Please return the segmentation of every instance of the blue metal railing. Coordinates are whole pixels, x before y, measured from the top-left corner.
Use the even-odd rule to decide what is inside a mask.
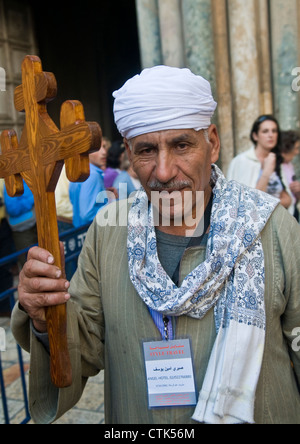
[[[86,225],[77,229],[73,229],[66,231],[59,236],[64,245],[65,255],[65,266],[67,279],[70,280],[77,268],[77,261],[83,245],[89,225]],[[21,380],[25,413],[25,417],[20,424],[27,424],[30,420],[27,391],[25,376],[24,365],[21,347],[16,343]],[[4,378],[0,350],[0,383],[3,412],[5,424],[10,424],[10,418]],[[0,302],[9,301],[10,308],[11,312],[15,304],[15,294],[17,291],[17,287],[13,287],[1,293],[0,294]],[[20,256],[28,253],[30,247],[16,253],[0,259],[0,268],[11,264],[15,264]]]

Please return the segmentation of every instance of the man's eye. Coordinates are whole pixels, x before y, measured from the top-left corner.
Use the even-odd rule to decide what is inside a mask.
[[[187,148],[188,145],[185,143],[181,143],[177,145],[177,147],[179,150],[183,150]]]
[[[148,155],[154,153],[154,148],[149,148],[151,147],[147,148],[146,148],[141,151],[140,154],[144,155]]]

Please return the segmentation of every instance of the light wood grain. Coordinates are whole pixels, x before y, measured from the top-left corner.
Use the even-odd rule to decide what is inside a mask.
[[[22,64],[22,84],[15,89],[15,106],[18,111],[25,111],[26,122],[19,144],[14,130],[3,131],[1,136],[0,177],[5,178],[8,194],[13,197],[23,193],[23,178],[29,186],[34,196],[36,218],[39,246],[50,251],[54,258],[57,266],[61,267],[61,261],[55,201],[55,189],[64,161],[66,165],[67,175],[71,181],[84,181],[89,175],[89,153],[100,149],[102,133],[98,124],[85,122],[84,112],[82,104],[77,101],[68,101],[63,104],[61,112],[61,131],[57,128],[47,112],[47,103],[56,96],[57,88],[55,76],[51,73],[43,72],[41,61],[37,56],[26,56]],[[66,305],[47,308],[46,315],[50,346],[51,368],[52,383],[59,388],[71,386],[72,381],[72,371],[69,357],[67,340]]]

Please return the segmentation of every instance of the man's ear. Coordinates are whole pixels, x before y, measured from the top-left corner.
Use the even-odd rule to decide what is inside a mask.
[[[132,164],[132,147],[130,141],[129,141],[125,138],[123,139],[125,146],[128,158],[131,164]]]
[[[220,152],[221,144],[218,132],[216,125],[212,124],[208,129],[208,135],[209,141],[211,145],[211,162],[212,164],[217,162],[219,158]]]

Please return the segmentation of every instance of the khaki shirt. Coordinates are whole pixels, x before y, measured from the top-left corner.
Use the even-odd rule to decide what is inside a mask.
[[[52,422],[77,403],[88,378],[105,368],[105,412],[107,424],[196,424],[190,419],[195,408],[178,408],[149,410],[147,403],[147,388],[142,346],[143,341],[162,340],[147,308],[133,287],[128,274],[127,247],[127,227],[99,227],[95,221],[89,231],[79,262],[78,269],[72,281],[70,291],[73,300],[68,302],[68,340],[73,372],[73,383],[70,388],[58,390],[51,385],[49,373],[49,356],[30,330],[28,315],[16,306],[12,318],[12,328],[16,338],[23,348],[31,352],[31,363],[29,400],[32,417],[38,423]],[[267,321],[265,352],[256,396],[255,411],[255,421],[259,424],[300,424],[300,398],[297,385],[300,381],[300,352],[292,349],[292,344],[296,337],[292,334],[294,329],[300,326],[300,227],[283,207],[278,207],[267,224],[262,234],[266,274],[265,297]],[[176,338],[191,338],[197,387],[201,389],[209,359],[216,336],[213,309],[201,321],[184,316],[178,317],[176,325]],[[181,280],[204,260],[205,252],[202,247],[187,250],[181,262]],[[121,205],[121,213],[128,210],[125,200]],[[114,205],[105,210],[113,213]]]

